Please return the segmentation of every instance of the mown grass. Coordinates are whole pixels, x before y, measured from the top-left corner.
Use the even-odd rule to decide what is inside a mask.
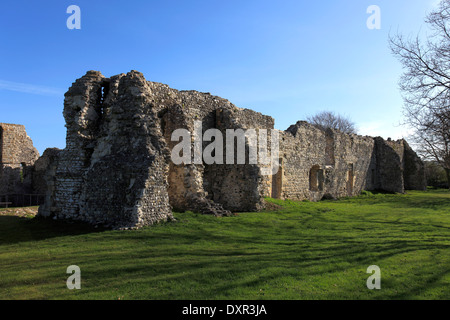
[[[191,213],[175,213],[176,221],[132,231],[111,231],[95,229],[85,225],[0,214],[0,299],[296,299],[450,299],[450,193],[445,190],[432,190],[424,192],[410,191],[406,195],[392,194],[367,194],[360,197],[315,203],[267,199],[276,208],[269,212],[242,213],[234,217],[218,218]],[[81,270],[81,290],[69,290],[66,286],[66,267],[77,264]],[[381,269],[381,290],[369,290],[366,286],[369,265],[378,265]]]

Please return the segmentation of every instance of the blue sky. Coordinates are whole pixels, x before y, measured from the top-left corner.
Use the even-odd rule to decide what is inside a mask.
[[[17,0],[2,3],[0,14],[0,122],[24,124],[35,145],[41,153],[48,147],[64,148],[66,131],[62,114],[64,94],[74,81],[90,70],[100,70],[106,77],[138,69],[148,80],[165,83],[176,89],[209,92],[227,99],[239,107],[248,108],[275,117],[275,128],[284,130],[290,125],[319,111],[330,110],[350,117],[357,125],[360,134],[397,138],[407,136],[407,129],[400,126],[402,102],[398,81],[402,71],[399,63],[391,54],[388,47],[388,35],[398,31],[406,35],[425,33],[424,16],[437,4],[437,0],[379,0],[267,1],[263,0],[217,1],[112,1],[25,1]],[[74,4],[81,8],[81,30],[70,30],[66,27],[67,7]],[[381,8],[381,30],[369,30],[365,24],[370,15],[366,11],[371,4]]]

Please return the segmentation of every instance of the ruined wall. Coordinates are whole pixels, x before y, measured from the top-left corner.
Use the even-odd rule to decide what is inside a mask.
[[[245,163],[226,164],[227,130],[242,130],[255,133],[255,138],[265,131],[268,135],[260,143],[267,147],[268,156],[275,149],[270,134],[274,126],[273,118],[251,110],[238,108],[227,100],[210,94],[193,91],[179,91],[160,83],[147,81],[141,73],[135,71],[106,78],[98,71],[89,71],[86,75],[76,81],[65,95],[64,109],[67,131],[67,147],[63,150],[47,150],[36,166],[35,177],[45,183],[36,184],[36,189],[46,190],[46,203],[39,208],[39,215],[66,219],[74,219],[116,227],[139,227],[172,218],[172,209],[182,211],[190,210],[207,214],[228,215],[233,211],[257,211],[264,207],[263,197],[316,201],[325,198],[335,198],[358,195],[362,190],[382,190],[403,193],[405,185],[415,188],[422,188],[421,174],[424,165],[404,141],[394,142],[376,138],[345,134],[335,130],[321,130],[305,122],[298,122],[285,131],[279,131],[279,170],[273,175],[262,174],[271,164],[249,163],[255,141],[244,139]],[[184,138],[188,139],[187,157],[185,163],[175,164],[170,156]],[[217,148],[212,153],[221,163],[209,163],[201,159],[201,153],[211,147],[212,140]],[[206,133],[211,133],[211,129],[217,129],[220,135],[207,141],[200,139]],[[178,129],[185,129],[189,136],[173,140],[172,135]],[[234,155],[239,154],[237,139],[234,144]],[[200,136],[199,144],[193,143],[197,132]]]
[[[53,178],[48,177],[49,188],[46,192],[52,195],[51,202],[40,207],[39,213],[44,216],[52,214],[59,218],[70,218],[83,220],[80,210],[80,200],[83,184],[83,176],[86,170],[89,166],[90,158],[95,142],[96,134],[98,129],[97,122],[101,113],[100,106],[103,76],[99,73],[93,72],[88,72],[85,76],[75,82],[65,95],[63,115],[66,121],[67,134],[66,137],[66,148],[58,154],[57,161],[54,168],[54,174]]]
[[[226,100],[209,94],[192,91],[177,91],[163,84],[146,81],[141,73],[135,71],[105,79],[99,72],[91,71],[76,81],[65,95],[64,112],[67,130],[66,149],[47,155],[41,166],[49,167],[44,175],[47,202],[40,208],[40,215],[66,219],[77,219],[96,224],[105,224],[115,227],[148,225],[171,217],[171,210],[189,210],[218,215],[228,215],[232,211],[256,210],[262,208],[261,174],[257,166],[248,164],[240,165],[211,165],[203,162],[177,165],[170,160],[171,149],[180,141],[172,141],[172,132],[177,129],[185,129],[192,133],[196,130],[195,122],[201,123],[201,134],[212,128],[226,129],[252,126],[273,127],[273,119],[250,110],[237,108]],[[202,142],[202,149],[209,143]]]
[[[369,169],[374,142],[372,138],[355,135],[347,135],[335,130],[322,130],[306,122],[298,122],[281,134],[282,170],[282,177],[274,177],[275,181],[274,185],[282,190],[278,192],[280,198],[302,200],[306,199],[315,201],[325,198],[334,198],[358,195],[366,186],[367,173]],[[272,196],[276,195],[272,187]],[[281,187],[279,182],[281,178]]]
[[[44,151],[42,156],[35,162],[33,174],[33,189],[36,194],[44,195],[44,202],[40,204],[42,208],[39,208],[39,210],[44,211],[49,211],[53,196],[54,196],[55,184],[55,174],[56,170],[57,160],[60,154],[61,150],[56,148],[49,148]]]
[[[334,175],[333,183],[328,191],[334,198],[345,196],[352,196],[359,195],[361,191],[368,188],[366,183],[372,158],[372,154],[374,143],[373,139],[370,137],[353,134],[348,135],[337,131],[333,131],[334,139],[334,151],[336,162],[334,168]]]
[[[192,143],[190,164],[175,164],[170,160],[169,165],[168,188],[170,203],[174,209],[182,211],[189,210],[218,215],[230,214],[230,211],[239,211],[254,210],[262,207],[262,193],[259,189],[261,177],[260,171],[257,166],[249,164],[238,164],[232,165],[226,164],[225,153],[226,142],[225,144],[226,129],[240,129],[273,127],[273,119],[251,110],[238,108],[226,100],[208,93],[202,93],[195,91],[177,91],[159,83],[148,82],[153,89],[154,98],[160,106],[160,116],[165,140],[171,151],[180,141],[172,141],[172,133],[178,129],[185,129],[190,131],[192,142],[197,129],[201,138],[209,129],[219,129],[222,133],[222,144],[223,164],[196,163],[195,158],[195,145]],[[209,145],[210,141],[203,141],[200,145],[202,151]],[[196,122],[200,124],[200,130],[195,127]]]
[[[403,167],[403,174],[404,186],[405,190],[426,190],[427,184],[424,163],[420,158],[413,150],[405,140],[402,140],[404,148]]]
[[[200,139],[207,130],[216,126],[216,109],[221,107],[230,108],[234,107],[227,100],[216,97],[206,93],[200,93],[196,91],[178,91],[157,83],[150,83],[151,86],[158,87],[157,93],[154,97],[161,103],[162,113],[161,118],[165,140],[168,144],[169,150],[172,150],[174,146],[181,142],[181,140],[172,141],[172,133],[178,129],[186,129],[190,134],[190,163],[176,164],[169,160],[169,196],[170,202],[174,209],[181,211],[190,210],[217,215],[230,214],[228,210],[224,209],[219,203],[212,201],[211,197],[207,190],[208,186],[208,179],[205,179],[205,169],[206,165],[201,161],[196,161],[194,141],[196,129],[198,132]],[[199,139],[199,145],[202,151],[205,144]],[[196,128],[195,123],[197,121],[200,125]]]
[[[427,185],[425,175],[424,164],[423,162],[404,139],[393,141],[390,139],[386,140],[386,141],[379,137],[375,139],[377,140],[380,149],[385,151],[377,156],[382,166],[382,171],[377,174],[380,176],[381,184],[377,187],[382,190],[398,192],[397,190],[401,188],[404,190],[425,190]],[[400,181],[403,181],[403,186],[398,185]]]
[[[195,162],[195,144],[191,149],[191,163],[174,164],[170,159],[171,150],[181,141],[172,141],[172,133],[177,129],[187,129],[193,139],[196,130],[202,135],[210,129],[219,129],[226,138],[226,129],[273,129],[273,119],[251,110],[238,108],[226,100],[210,94],[193,91],[177,91],[163,84],[146,81],[141,73],[135,71],[106,79],[98,72],[91,71],[75,82],[66,94],[64,112],[67,130],[67,148],[50,156],[56,164],[50,164],[45,177],[47,187],[47,200],[40,210],[40,215],[83,220],[91,223],[138,226],[148,224],[171,217],[170,208],[182,211],[189,210],[218,215],[228,215],[232,211],[260,210],[263,206],[263,195],[269,186],[270,177],[262,175],[259,166],[254,164],[225,164],[226,141],[222,143],[224,164],[211,164],[203,162]],[[199,142],[201,152],[210,142]],[[249,142],[245,141],[246,153],[249,149]],[[196,127],[196,123],[201,125],[200,131]]]
[[[0,123],[0,195],[15,194],[29,194],[33,193],[32,184],[33,163],[39,158],[39,153],[33,145],[31,138],[27,134],[24,125]]]
[[[319,201],[317,200],[359,195],[362,190],[379,190],[402,193],[407,189],[423,190],[427,188],[424,173],[424,164],[404,140],[394,141],[353,134],[345,134],[336,130],[323,130],[303,121],[299,121],[280,134],[281,170],[272,179],[271,191],[264,195],[276,198]]]
[[[67,129],[67,146],[57,157],[53,176],[49,174],[48,202],[40,208],[39,215],[81,220],[94,224],[102,224],[114,227],[137,227],[173,218],[167,192],[167,176],[168,166],[166,145],[162,137],[157,114],[159,109],[152,101],[151,90],[141,73],[133,72],[106,79],[98,72],[91,71],[76,81],[66,94],[64,110]]]
[[[49,148],[44,151],[43,155],[34,163],[32,179],[32,188],[34,193],[42,195],[46,194],[47,190],[46,174],[49,169],[50,165],[54,163],[55,160],[58,156],[61,150],[56,148]]]
[[[404,192],[404,190],[425,190],[427,185],[425,175],[424,163],[421,160],[404,139],[393,141],[389,139],[385,141],[381,137],[375,138],[376,144],[375,152],[377,161],[376,178],[376,183],[373,189],[382,190],[392,192]]]
[[[402,164],[403,162],[403,144],[392,141],[387,141],[379,137],[375,138],[376,145],[375,149],[376,159],[376,167],[377,183],[374,189],[377,190],[383,190],[389,192],[397,192],[404,193],[403,168]]]
[[[223,108],[217,110],[216,117],[216,128],[221,130],[224,139],[223,164],[213,164],[206,167],[204,180],[208,183],[207,189],[213,200],[221,204],[228,209],[232,211],[255,211],[263,208],[263,197],[267,193],[270,186],[271,176],[262,173],[261,170],[264,166],[260,162],[257,164],[251,164],[250,160],[250,148],[257,152],[257,143],[251,144],[251,137],[245,139],[245,164],[238,164],[237,154],[241,151],[238,150],[238,138],[234,138],[234,164],[230,164],[225,157],[227,130],[242,130],[249,134],[254,129],[254,137],[258,138],[261,129],[266,129],[267,136],[266,140],[261,139],[260,143],[266,146],[269,156],[271,151],[270,138],[270,132],[273,128],[275,122],[272,118],[248,109],[241,109],[235,108],[227,109]]]

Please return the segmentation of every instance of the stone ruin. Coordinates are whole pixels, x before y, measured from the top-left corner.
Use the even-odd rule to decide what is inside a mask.
[[[15,124],[0,123],[0,202],[9,203],[12,205],[23,205],[23,198],[18,196],[35,194],[35,188],[33,184],[34,165],[39,157],[39,153],[33,145],[31,138],[27,134],[24,126]]]
[[[228,101],[219,97],[195,91],[179,91],[160,83],[147,81],[141,73],[135,71],[106,78],[98,71],[89,71],[86,75],[76,81],[65,95],[64,109],[67,131],[65,150],[47,149],[35,165],[36,184],[45,191],[45,203],[39,207],[39,216],[60,219],[72,219],[115,228],[134,228],[172,219],[172,211],[190,211],[221,216],[237,212],[264,210],[264,197],[284,199],[316,201],[358,195],[363,190],[379,190],[402,193],[407,189],[425,190],[426,183],[423,163],[404,139],[396,141],[344,133],[333,129],[322,130],[306,122],[299,121],[284,131],[274,129],[274,119],[251,110],[238,108]],[[279,136],[278,170],[272,175],[263,174],[266,165],[246,163],[240,164],[195,163],[178,165],[171,161],[171,151],[179,141],[172,141],[172,134],[177,128],[195,132],[195,124],[201,122],[202,133],[213,128],[225,133],[229,129],[275,130]],[[249,158],[250,142],[245,140],[245,153]],[[268,141],[268,151],[271,152],[271,145]],[[203,142],[203,150],[209,143]]]

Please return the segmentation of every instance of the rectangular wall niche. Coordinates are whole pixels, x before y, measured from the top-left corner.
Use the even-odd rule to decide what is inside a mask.
[[[354,167],[352,163],[351,163],[349,164],[348,165],[347,190],[348,196],[352,196],[353,195],[354,183]]]
[[[283,159],[279,157],[279,167],[278,172],[274,175],[272,175],[272,198],[277,199],[281,199],[283,180]]]
[[[310,191],[323,191],[324,179],[324,174],[323,169],[321,169],[319,165],[314,165],[310,170],[309,179],[310,187]]]

